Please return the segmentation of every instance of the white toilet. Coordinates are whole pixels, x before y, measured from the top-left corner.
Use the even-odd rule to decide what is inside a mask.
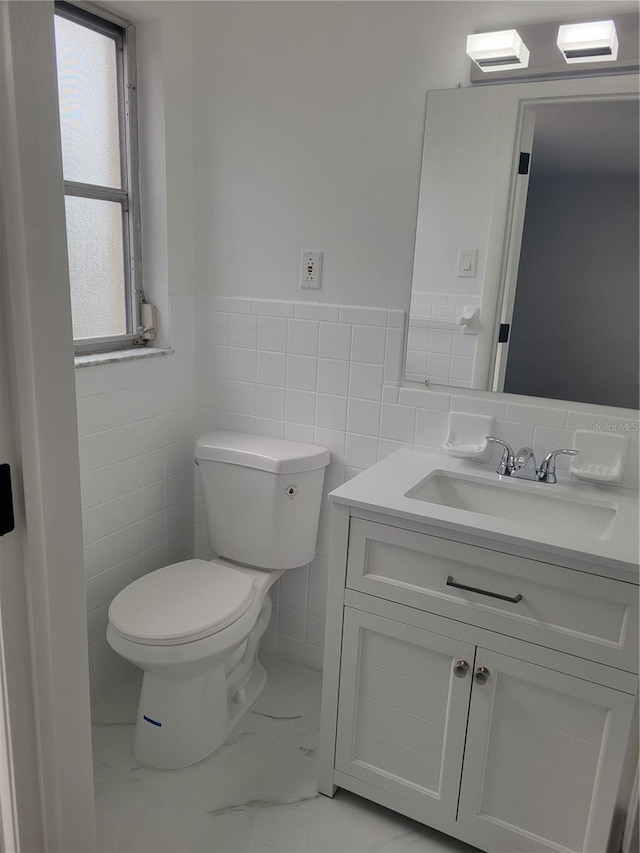
[[[260,696],[267,677],[256,656],[260,639],[269,622],[272,605],[267,591],[285,570],[310,563],[315,554],[324,472],[331,456],[326,448],[273,438],[216,430],[197,439],[196,462],[200,469],[210,545],[220,557],[210,561],[188,560],[159,569],[133,582],[116,596],[110,606],[107,639],[112,648],[144,671],[133,749],[139,762],[154,767],[170,769],[188,766],[205,758],[221,746]]]

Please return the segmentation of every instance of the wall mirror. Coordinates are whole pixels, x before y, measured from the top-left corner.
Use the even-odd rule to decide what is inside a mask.
[[[405,371],[406,380],[637,409],[640,386],[638,366],[639,103],[637,75],[511,84],[429,92],[428,98]]]

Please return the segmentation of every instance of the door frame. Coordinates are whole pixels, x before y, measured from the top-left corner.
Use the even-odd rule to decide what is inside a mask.
[[[7,284],[6,253],[0,203],[0,316],[4,322],[0,323],[0,462],[9,464],[15,528],[0,537],[0,851],[41,850],[43,842],[34,704],[27,597],[24,573],[25,530],[19,459],[15,451],[14,428],[15,409],[10,384],[10,348],[7,344],[11,331],[7,322]]]
[[[535,120],[537,107],[548,105],[560,106],[578,102],[607,103],[621,101],[637,100],[639,92],[620,91],[616,90],[609,93],[579,94],[574,93],[548,97],[521,99],[515,135],[516,142],[513,158],[511,184],[507,209],[507,221],[504,244],[504,255],[501,265],[503,272],[498,294],[498,322],[494,324],[493,337],[494,356],[490,390],[503,393],[508,356],[519,271],[520,258],[522,250],[531,166],[535,153]],[[531,157],[525,174],[519,174],[518,163],[520,152],[529,153]],[[506,324],[510,327],[507,341],[501,343],[498,338],[500,324]]]
[[[525,218],[535,130],[536,107],[528,103],[524,108],[520,122],[518,146],[519,158],[523,154],[529,155],[526,171],[522,173],[519,168],[513,177],[513,194],[510,226],[506,252],[506,270],[499,323],[508,325],[510,333],[514,307]],[[509,335],[505,342],[497,341],[492,390],[503,392],[509,345]]]
[[[28,637],[9,636],[30,660],[34,724],[31,736],[36,745],[37,767],[28,774],[31,784],[36,776],[40,795],[32,806],[40,811],[43,851],[95,851],[95,840],[86,619],[75,384],[57,90],[52,2],[19,3],[0,0],[0,188],[3,217],[8,310],[3,323],[13,331],[8,353],[14,409],[15,474],[25,525],[22,572],[28,618]],[[19,837],[26,837],[28,826],[18,813],[13,821]],[[25,769],[22,762],[15,767],[14,779],[18,784]],[[21,723],[8,733],[13,746],[16,741]],[[19,840],[17,850],[31,849]]]

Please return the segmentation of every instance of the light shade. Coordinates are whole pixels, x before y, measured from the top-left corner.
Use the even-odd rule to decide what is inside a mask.
[[[612,20],[559,26],[557,43],[567,63],[610,61],[616,60],[618,51],[618,41],[615,26]]]
[[[469,35],[467,39],[466,51],[469,56],[484,72],[497,71],[519,68],[526,68],[529,63],[529,51],[516,30],[514,29],[502,31]]]

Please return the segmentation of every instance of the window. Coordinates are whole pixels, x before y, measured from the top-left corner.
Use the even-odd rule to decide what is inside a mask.
[[[74,344],[77,353],[105,351],[146,343],[139,331],[142,296],[139,211],[135,129],[135,78],[133,30],[68,3],[55,2],[55,32],[67,234]]]

